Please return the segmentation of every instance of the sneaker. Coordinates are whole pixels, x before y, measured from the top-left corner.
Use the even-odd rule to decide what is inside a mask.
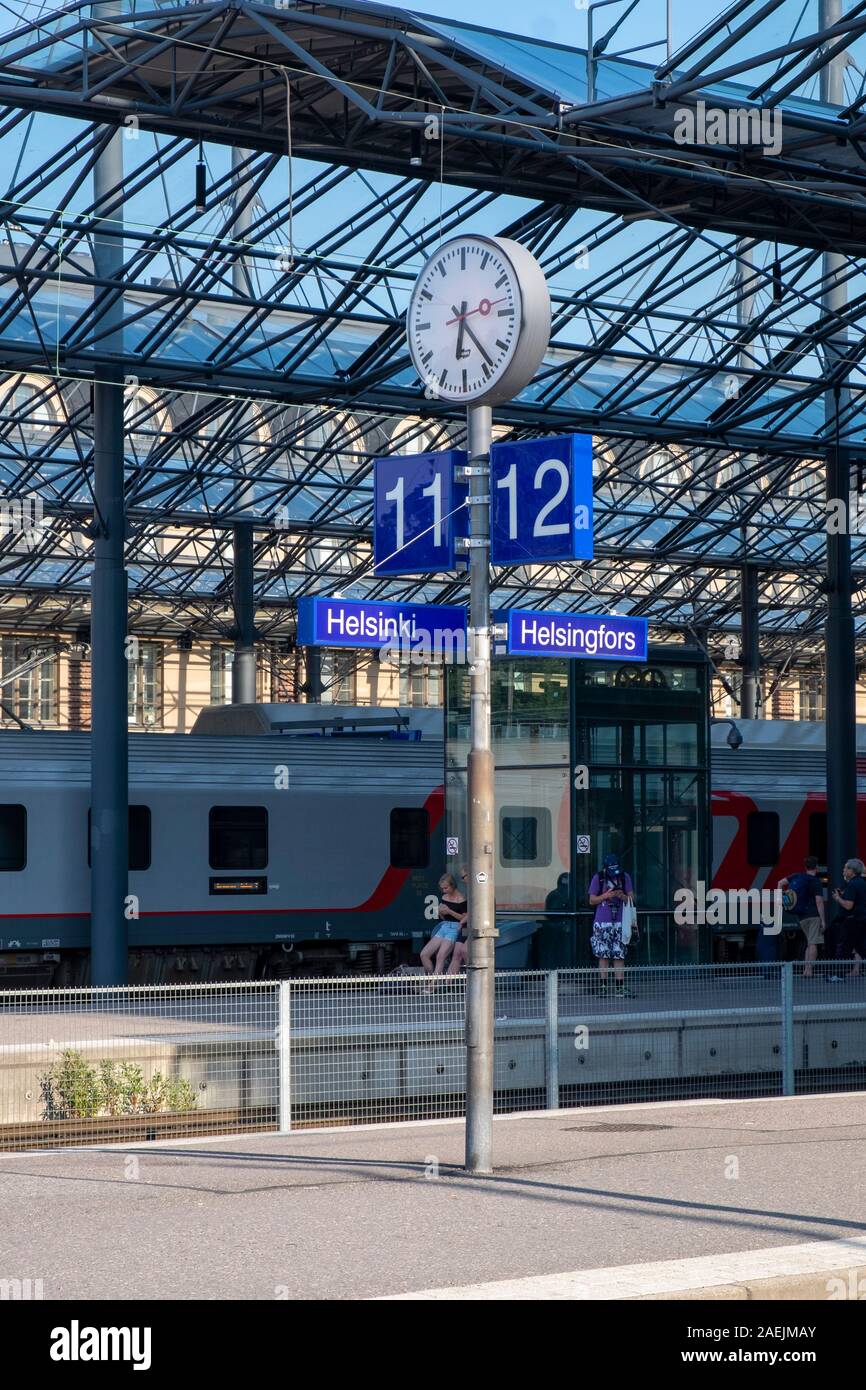
[[[843,982],[842,977],[837,975],[833,975],[829,976],[829,983],[839,983]]]
[[[610,988],[608,984],[603,982],[598,985],[598,991],[599,995],[603,996],[607,996],[610,992]]]
[[[624,985],[620,985],[616,987],[616,996],[624,998],[633,998],[636,996]]]

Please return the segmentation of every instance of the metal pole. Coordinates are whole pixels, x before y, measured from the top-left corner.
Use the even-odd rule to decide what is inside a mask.
[[[237,524],[233,530],[234,559],[233,564],[233,601],[236,627],[232,682],[232,704],[250,704],[256,701],[256,670],[253,550],[253,527],[248,524]]]
[[[240,175],[240,170],[251,156],[251,151],[232,147],[232,164],[233,174],[240,179],[234,194],[234,216],[232,228],[232,238],[235,243],[245,244],[253,219],[252,199],[249,198],[252,181]],[[249,258],[239,254],[232,263],[232,285],[236,298],[246,300],[253,296],[253,288]],[[254,488],[245,483],[238,494],[237,507],[240,513],[252,508],[254,503]],[[247,471],[243,445],[235,449],[235,460],[239,476],[243,477]],[[245,413],[237,427],[241,430],[253,428],[252,420]]]
[[[492,1172],[492,1121],[493,1113],[495,905],[494,874],[495,812],[494,761],[491,744],[491,647],[489,545],[489,457],[492,435],[492,411],[488,405],[471,405],[467,412],[470,524],[470,611],[469,615],[471,731],[468,764],[469,895],[469,951],[467,969],[466,1024],[467,1068],[466,1128],[466,1167],[469,1172],[486,1173]]]
[[[257,692],[256,673],[253,546],[253,530],[250,525],[240,524],[233,527],[233,599],[235,618],[235,641],[232,680],[232,704],[255,704]],[[234,193],[235,216],[233,222],[232,234],[234,242],[244,242],[252,221],[252,209],[248,199],[251,181],[242,178]],[[247,258],[241,255],[233,261],[232,272],[233,289],[238,298],[250,298],[252,289]],[[250,156],[250,151],[232,147],[232,170],[237,175]],[[244,485],[238,497],[238,509],[243,511],[252,506],[254,499],[253,488]],[[240,445],[235,454],[239,476],[245,473],[244,450]],[[238,428],[244,429],[249,425],[242,422]]]
[[[320,703],[322,696],[322,653],[320,648],[314,647],[307,647],[306,652],[305,668],[306,667],[307,702]]]
[[[278,1018],[278,1125],[280,1134],[291,1132],[291,982],[284,980],[279,983]]]
[[[120,366],[109,366],[100,370],[101,380],[93,385],[94,480],[94,542],[91,592],[92,695],[91,700],[91,978],[93,985],[125,985],[128,973],[126,900],[128,891],[128,739],[127,584],[124,562],[125,517],[124,498],[124,385]],[[95,275],[102,281],[121,280],[124,257],[122,234],[123,135],[116,130],[94,164],[94,201],[98,209],[107,209],[110,216],[96,227],[93,245]],[[120,297],[104,311],[103,323],[112,329],[102,340],[107,356],[122,356],[123,301]],[[94,5],[94,14],[107,19],[121,13],[119,3]]]
[[[545,984],[546,990],[546,1078],[547,1108],[551,1110],[559,1109],[559,1016],[558,971],[553,969],[547,975]]]
[[[742,719],[754,719],[758,717],[761,699],[760,682],[760,652],[759,629],[758,576],[755,566],[748,565],[743,566],[741,582],[741,621],[742,651],[741,658],[742,678],[740,712]]]
[[[793,1006],[793,962],[784,962],[781,966],[781,1013],[782,1035],[781,1045],[782,1059],[782,1094],[786,1096],[795,1095],[794,1027]]]
[[[825,641],[828,868],[832,887],[840,883],[844,860],[857,854],[856,722],[856,681],[850,535],[828,533],[826,537],[827,589],[828,596]],[[824,394],[828,441],[826,492],[828,503],[842,498],[847,509],[850,498],[849,451],[841,441],[840,415],[847,406],[848,389],[838,378],[838,365],[847,348],[847,330],[843,324],[834,330],[825,350],[825,369],[837,373],[837,385]],[[835,251],[823,255],[823,272],[827,286],[821,300],[826,315],[842,315],[847,309],[847,285],[841,281],[846,269],[846,258]],[[825,65],[820,74],[821,101],[844,105],[844,74],[847,58],[843,52]],[[828,27],[842,20],[842,0],[820,0],[820,26]]]

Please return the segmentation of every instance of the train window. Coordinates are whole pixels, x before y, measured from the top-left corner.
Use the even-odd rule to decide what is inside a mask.
[[[128,805],[128,870],[133,871],[143,871],[151,868],[151,812],[149,806],[139,805]],[[88,809],[87,828],[87,863],[91,867],[91,811]]]
[[[518,863],[549,864],[551,855],[551,817],[548,808],[503,807],[500,817],[500,860],[502,864]]]
[[[390,814],[390,861],[392,866],[400,868],[411,868],[428,867],[430,860],[430,836],[428,811],[424,808],[393,808]]]
[[[820,866],[827,866],[827,816],[826,812],[814,812],[809,815],[808,830],[808,854],[817,858]]]
[[[27,858],[27,809],[21,804],[0,804],[0,872],[19,871],[25,869]]]
[[[250,806],[213,806],[209,813],[209,862],[211,868],[222,870],[257,870],[266,868],[268,861],[268,813],[266,807]]]
[[[533,815],[516,816],[503,814],[501,820],[501,862],[535,862],[538,854],[538,818]]]
[[[779,818],[776,812],[750,812],[747,821],[747,860],[751,867],[771,867],[778,863],[780,851]]]

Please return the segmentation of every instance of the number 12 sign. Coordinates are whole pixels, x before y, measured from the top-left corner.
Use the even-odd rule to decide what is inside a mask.
[[[506,565],[593,558],[592,438],[586,434],[492,445],[491,454],[491,562]]]

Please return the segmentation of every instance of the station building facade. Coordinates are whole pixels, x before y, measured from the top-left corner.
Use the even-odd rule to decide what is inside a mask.
[[[130,650],[128,690],[128,726],[138,732],[188,733],[202,707],[232,702],[232,643],[140,636]],[[32,635],[16,631],[0,632],[0,726],[14,727],[18,719],[35,727],[86,730],[90,721],[90,664],[86,633],[61,629]],[[444,704],[446,672],[437,662],[405,666],[378,660],[369,652],[325,651],[321,657],[322,702],[357,706],[402,705],[433,709]],[[825,712],[823,675],[819,668],[792,670],[776,684],[770,672],[760,718],[821,721]],[[260,644],[257,667],[258,699],[269,701],[308,700],[302,655],[278,641]],[[720,661],[709,682],[712,716],[735,718],[739,715],[740,668]],[[866,723],[866,681],[857,686],[857,719]]]

